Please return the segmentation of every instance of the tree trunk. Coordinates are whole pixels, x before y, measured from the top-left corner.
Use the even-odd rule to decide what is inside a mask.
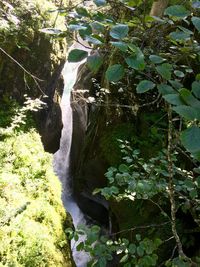
[[[169,0],[155,0],[153,4],[150,12],[150,16],[153,16],[162,17],[163,14],[165,9],[167,6],[169,2]]]

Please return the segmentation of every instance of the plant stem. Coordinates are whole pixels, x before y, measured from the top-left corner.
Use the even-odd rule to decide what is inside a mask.
[[[187,259],[187,256],[184,254],[181,241],[179,236],[177,232],[176,225],[176,210],[175,193],[173,179],[173,169],[172,152],[173,154],[172,147],[172,136],[173,132],[172,113],[171,107],[169,104],[168,109],[168,147],[167,151],[168,163],[169,181],[168,186],[168,192],[171,205],[171,220],[172,232],[176,241],[177,246],[178,250],[179,256],[184,259]]]

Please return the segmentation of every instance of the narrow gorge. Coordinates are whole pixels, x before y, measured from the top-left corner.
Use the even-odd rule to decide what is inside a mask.
[[[69,212],[73,220],[73,224],[75,228],[81,224],[86,224],[86,219],[83,213],[78,206],[75,199],[75,194],[73,190],[73,177],[71,171],[70,164],[71,160],[70,156],[73,130],[73,118],[71,104],[71,97],[72,91],[77,79],[79,67],[85,62],[83,61],[76,63],[72,63],[66,62],[64,68],[62,72],[64,79],[64,88],[61,103],[62,119],[63,127],[61,135],[60,146],[59,150],[54,154],[53,164],[55,173],[57,174],[62,184],[62,200],[65,208],[67,212]],[[71,240],[71,245],[72,253],[77,267],[85,267],[89,260],[89,256],[87,253],[75,251],[77,245],[75,240]],[[78,43],[74,43],[69,50],[69,51],[73,49],[78,48],[84,49],[84,47]],[[89,51],[89,49],[86,50]]]
[[[178,267],[200,267],[200,164],[200,1],[196,0],[90,0],[1,0],[0,5],[0,267]]]

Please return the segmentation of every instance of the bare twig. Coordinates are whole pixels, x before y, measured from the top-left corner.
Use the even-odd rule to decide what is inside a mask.
[[[163,215],[167,216],[170,221],[171,221],[171,220],[170,216],[166,213],[160,205],[152,200],[153,199],[148,199],[149,201],[158,207],[163,214]]]
[[[63,4],[63,0],[61,0],[60,3],[56,16],[54,21],[53,26],[55,28],[57,20],[59,15],[59,11],[61,8]]]
[[[10,55],[1,47],[0,46],[0,51],[4,54],[9,58],[16,64],[27,74],[33,79],[38,88],[42,93],[42,94],[46,95],[41,88],[38,82],[39,81],[44,81],[40,79],[39,78],[32,74],[28,71],[15,59]]]
[[[157,227],[161,227],[165,225],[170,224],[170,221],[165,222],[160,224],[152,224],[141,226],[136,226],[128,229],[122,230],[118,232],[113,233],[109,236],[114,236],[120,234],[128,232],[130,232],[134,231],[138,229],[145,229]]]

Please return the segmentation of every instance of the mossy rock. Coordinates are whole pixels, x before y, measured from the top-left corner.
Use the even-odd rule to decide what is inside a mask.
[[[135,125],[130,123],[118,123],[120,124],[108,126],[101,135],[99,143],[100,149],[100,154],[106,161],[110,166],[114,166],[120,163],[121,161],[122,156],[120,146],[119,148],[120,142],[117,140],[124,140],[131,141],[135,139],[136,133]]]
[[[73,266],[71,258],[70,248],[64,231],[65,227],[71,226],[70,222],[70,218],[66,213],[62,204],[61,197],[61,185],[58,179],[54,174],[52,167],[52,156],[44,152],[39,136],[33,129],[26,133],[21,132],[10,135],[0,142],[0,204],[0,266],[47,267],[63,266],[68,267]]]
[[[45,93],[54,72],[65,58],[67,45],[65,39],[57,39],[40,31],[42,28],[58,28],[61,30],[65,30],[65,19],[62,15],[57,17],[57,12],[55,12],[60,4],[56,1],[40,0],[19,0],[17,1],[5,0],[0,3],[0,7],[7,15],[5,16],[0,14],[0,37],[1,47],[6,52],[0,51],[0,74],[1,78],[0,85],[0,97],[6,93],[13,97],[19,101],[22,101],[25,93],[31,96],[39,96]],[[69,1],[66,0],[62,2],[67,7]],[[10,58],[12,57],[20,64],[17,64]],[[23,68],[33,75],[24,72]],[[36,79],[38,78],[42,79],[40,81]]]

